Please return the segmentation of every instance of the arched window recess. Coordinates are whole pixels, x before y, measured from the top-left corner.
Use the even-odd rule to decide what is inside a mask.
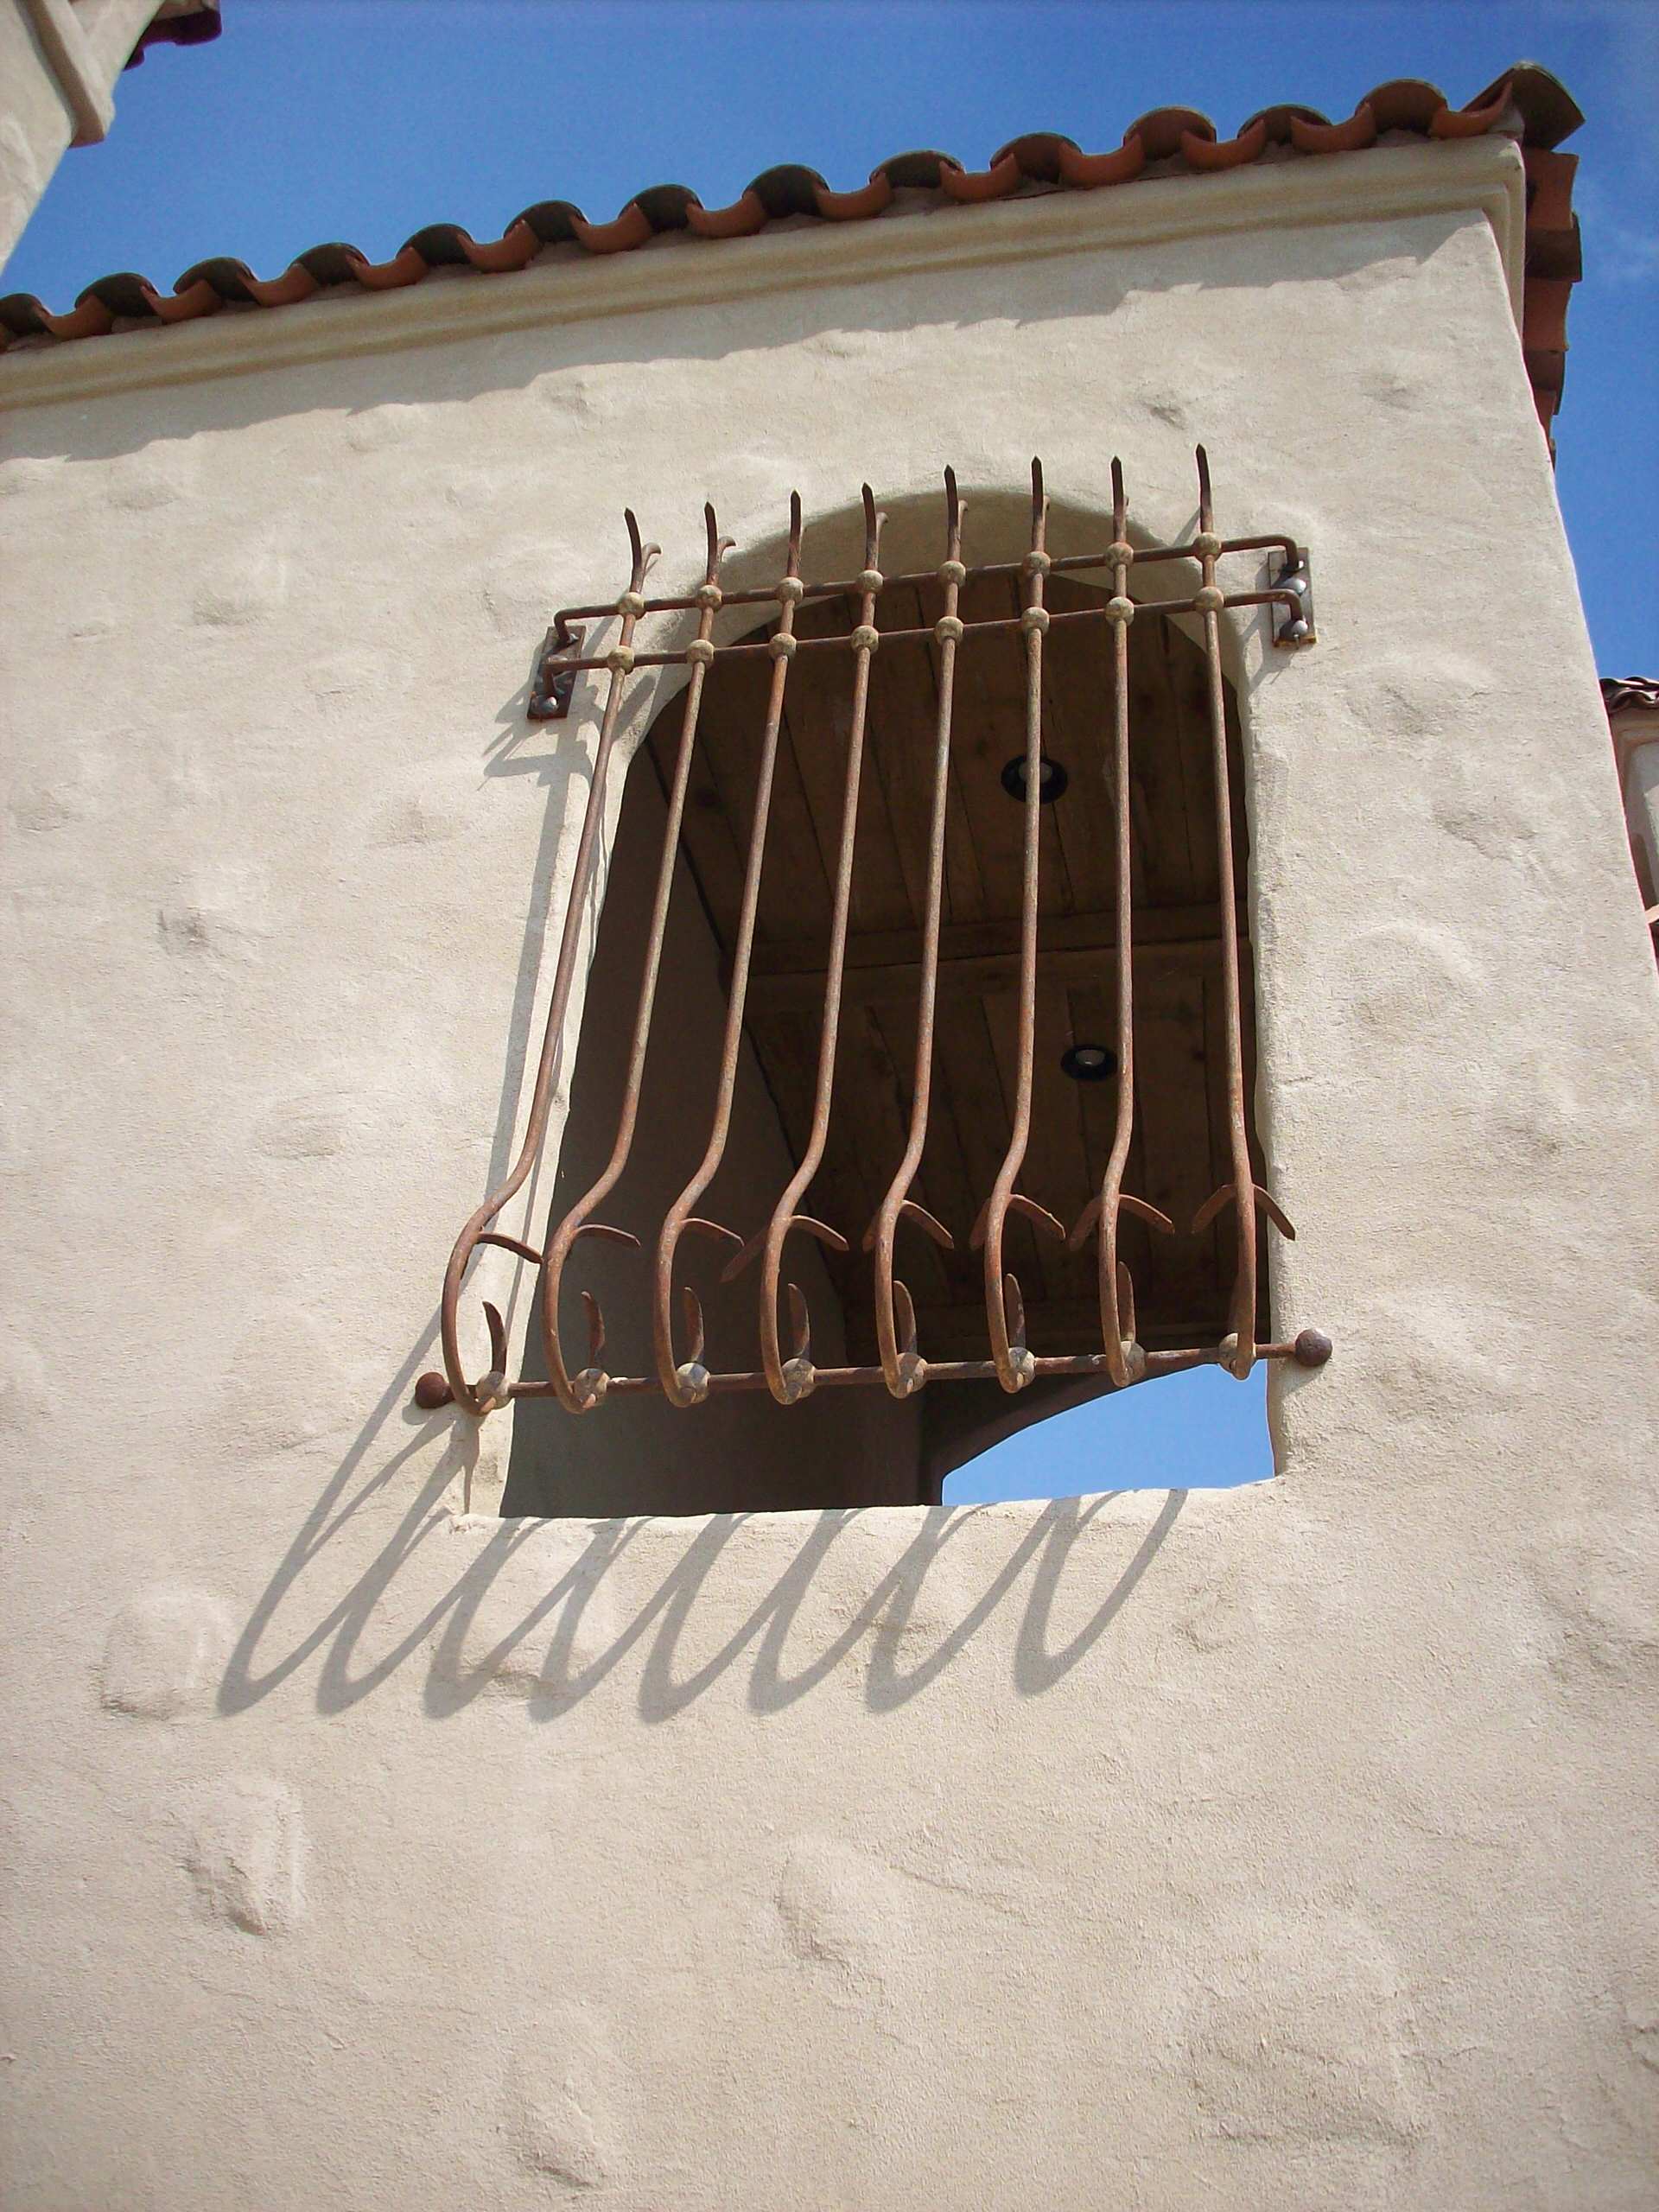
[[[1265,1333],[1263,1224],[1294,1235],[1252,1154],[1250,981],[1238,874],[1244,838],[1236,725],[1221,652],[1224,610],[1268,607],[1277,646],[1314,642],[1308,556],[1288,536],[1219,536],[1204,448],[1198,448],[1198,530],[1183,543],[1133,546],[1122,468],[1113,462],[1113,542],[1097,551],[1052,556],[1041,463],[1033,462],[1028,535],[1018,558],[965,563],[964,505],[946,470],[943,556],[935,568],[882,572],[883,515],[864,486],[862,567],[835,581],[804,576],[798,496],[776,582],[728,591],[713,506],[702,584],[677,598],[646,595],[653,558],[630,512],[631,575],[614,603],[563,609],[548,634],[531,715],[557,720],[584,671],[607,682],[526,1135],[513,1167],[465,1225],[450,1259],[441,1305],[444,1371],[421,1377],[417,1402],[482,1415],[515,1398],[550,1398],[575,1414],[639,1394],[689,1410],[728,1393],[764,1393],[787,1408],[824,1389],[872,1387],[901,1401],[937,1382],[992,1383],[1011,1396],[1048,1377],[1098,1389],[1208,1362],[1244,1377],[1258,1358],[1320,1363],[1331,1346],[1315,1329],[1274,1344]],[[663,831],[608,1154],[573,1203],[561,1190],[540,1247],[494,1227],[541,1154],[625,702],[643,670],[687,671],[645,744],[661,785]],[[708,1096],[689,1083],[676,1122],[690,1133],[677,1196],[631,1224],[614,1197],[634,1154],[670,921],[688,865],[719,948],[726,991]],[[458,1315],[468,1264],[480,1245],[504,1247],[540,1270],[541,1375],[510,1378],[506,1330],[492,1306],[488,1372],[463,1371]],[[734,1096],[746,1050],[760,1060],[794,1172],[744,1215],[726,1205]],[[607,1358],[607,1319],[580,1274],[592,1238],[636,1251],[632,1361]],[[753,1344],[734,1357],[687,1277],[723,1246],[720,1282],[755,1284]],[[819,1365],[791,1241],[808,1238],[842,1303],[842,1357]],[[716,614],[753,607],[762,627],[717,643]],[[1158,812],[1173,808],[1189,880],[1170,868]],[[1157,986],[1186,962],[1204,980],[1184,996]],[[585,1342],[571,1348],[572,1294],[585,1310]],[[588,651],[594,626],[615,623],[614,643]],[[1152,570],[1157,582],[1135,598],[1130,575]]]

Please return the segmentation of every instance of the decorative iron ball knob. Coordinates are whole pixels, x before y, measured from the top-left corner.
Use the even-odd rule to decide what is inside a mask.
[[[446,1376],[436,1370],[428,1370],[421,1375],[415,1384],[413,1395],[416,1405],[423,1411],[435,1411],[453,1402],[453,1393]]]
[[[1298,1363],[1306,1368],[1317,1368],[1325,1363],[1332,1357],[1333,1347],[1332,1339],[1324,1332],[1312,1327],[1300,1332],[1294,1341],[1294,1354]]]

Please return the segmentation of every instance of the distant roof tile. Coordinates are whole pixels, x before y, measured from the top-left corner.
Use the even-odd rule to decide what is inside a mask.
[[[1609,715],[1633,710],[1659,713],[1659,677],[1633,677],[1601,678],[1600,690]]]

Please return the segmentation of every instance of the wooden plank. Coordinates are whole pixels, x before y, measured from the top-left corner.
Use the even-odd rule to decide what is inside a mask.
[[[1026,646],[1018,629],[969,635],[958,652],[954,759],[988,915],[1011,916],[1020,912],[1022,869],[1022,806],[1001,787],[1001,770],[1008,760],[1024,752]],[[1019,606],[1017,586],[1007,578],[971,580],[963,589],[958,605],[965,621],[1005,617]]]
[[[1028,1142],[1015,1189],[1049,1210],[1068,1230],[1088,1198],[1088,1179],[1071,1081],[1059,1068],[1061,1056],[1071,1043],[1068,995],[1050,975],[1040,977],[1035,1004],[1032,1114]],[[1012,1109],[1018,1077],[1018,995],[1011,989],[986,995],[983,1006],[997,1059],[1003,1095]],[[1031,1234],[1037,1262],[1035,1274],[1019,1271],[1026,1298],[1069,1294],[1076,1263],[1051,1234],[1033,1229]]]
[[[964,794],[960,758],[961,728],[957,718],[964,693],[963,656],[958,653],[953,698],[953,725],[946,820],[944,913],[946,923],[968,923],[985,918],[992,912],[981,874]],[[944,587],[934,584],[922,588],[918,596],[922,619],[931,625],[938,621],[944,609]],[[941,682],[941,650],[935,641],[926,648],[936,693]]]
[[[872,667],[870,766],[885,801],[896,864],[903,881],[907,913],[918,927],[925,911],[928,849],[932,807],[938,696],[936,673],[926,644],[912,640],[879,651]],[[883,594],[881,620],[890,626],[913,626],[926,620],[918,589],[908,586]]]
[[[990,1192],[1005,1154],[1011,1125],[984,1001],[963,999],[938,1027],[938,1085],[949,1096],[975,1217]],[[1015,1217],[1008,1224],[1005,1242],[1007,1258],[1025,1283],[1037,1282],[1035,1237],[1028,1224]],[[976,1254],[976,1302],[982,1297],[982,1264]]]
[[[1191,674],[1186,663],[1177,658],[1178,649],[1190,655],[1192,649],[1163,617],[1152,623],[1137,622],[1131,627],[1131,714],[1133,776],[1146,814],[1146,896],[1152,905],[1195,903],[1206,895],[1196,887],[1201,878],[1194,868],[1188,791],[1183,772],[1185,694],[1179,679]],[[1208,897],[1216,896],[1211,870]]]
[[[1020,963],[1017,951],[986,957],[940,960],[938,987],[940,1001],[1017,992]],[[913,1004],[918,995],[919,966],[849,967],[844,978],[843,1005]],[[1219,963],[1220,946],[1216,938],[1136,944],[1134,957],[1137,972],[1201,972]],[[803,1009],[822,1001],[823,975],[804,972],[753,976],[749,1001],[757,1007]],[[1092,982],[1113,955],[1110,946],[1045,949],[1039,954],[1039,976],[1054,985]]]
[[[854,656],[849,652],[798,656],[792,666],[785,713],[786,739],[794,772],[810,817],[825,881],[832,886],[838,868],[854,683]],[[880,779],[872,755],[880,739],[874,681],[884,655],[878,652],[872,666],[871,699],[859,789],[851,912],[852,927],[861,930],[905,926],[914,920]],[[853,627],[856,609],[845,597],[804,605],[796,626],[802,636],[844,634]],[[918,648],[899,645],[888,649],[894,657]]]
[[[1149,1241],[1147,1284],[1138,1293],[1160,1317],[1173,1309],[1202,1313],[1213,1308],[1217,1280],[1214,1228],[1195,1241],[1188,1232],[1193,1215],[1215,1186],[1206,1079],[1204,980],[1198,976],[1160,978],[1156,988],[1136,993],[1136,1115],[1144,1147],[1144,1179],[1141,1193],[1171,1217],[1177,1234],[1154,1236]]]
[[[1044,912],[1074,912],[1109,907],[1116,898],[1115,821],[1111,748],[1113,739],[1113,641],[1109,625],[1090,622],[1051,630],[1046,641],[1044,668],[1046,752],[1065,766],[1071,782],[1051,811],[1064,861],[1064,906],[1058,895],[1044,899]],[[1097,602],[1103,595],[1065,577],[1052,578],[1048,602],[1057,609]]]
[[[792,750],[780,733],[758,911],[758,938],[800,938],[804,931],[827,944],[830,906],[829,884]],[[771,660],[757,658],[715,664],[702,713],[707,755],[727,817],[740,849],[747,855],[772,671]]]
[[[791,1158],[798,1162],[804,1154],[810,1124],[820,1033],[817,1020],[804,1014],[775,1014],[747,1025],[747,1035],[777,1108]],[[827,1154],[803,1202],[803,1210],[828,1222],[855,1245],[869,1205],[856,1152],[836,1150]],[[855,1274],[846,1261],[826,1248],[820,1248],[833,1285],[844,1303]],[[748,1235],[760,1225],[762,1216],[752,1197],[749,1206],[755,1217],[732,1224]],[[784,1186],[781,1181],[777,1191],[762,1194],[760,1205],[768,1211]]]
[[[680,844],[722,955],[728,948],[734,934],[741,899],[744,861],[701,737],[693,754]],[[664,792],[671,786],[683,721],[684,698],[683,692],[652,728],[650,741],[652,760],[637,766],[632,772],[656,772]]]
[[[866,1192],[866,1210],[855,1227],[839,1224],[856,1249],[871,1224],[903,1155],[908,1128],[910,1082],[900,1080],[883,1030],[871,1014],[861,1008],[849,1007],[843,1018],[836,1115],[831,1125],[831,1143],[838,1153],[855,1149]],[[901,1231],[897,1267],[915,1296],[941,1302],[950,1294],[938,1248],[920,1231]],[[852,1274],[861,1282],[868,1283],[873,1262],[861,1251]],[[925,1181],[920,1179],[915,1194],[925,1205],[928,1203]]]
[[[1115,1137],[1119,1086],[1116,1077],[1109,1082],[1073,1084],[1087,1168],[1089,1198],[1097,1195]],[[1153,1295],[1149,1248],[1152,1231],[1132,1214],[1120,1214],[1118,1255],[1133,1274],[1139,1324],[1151,1325],[1158,1319]],[[1111,1044],[1116,1034],[1115,976],[1107,987],[1074,987],[1070,993],[1074,1039]],[[1134,1196],[1146,1197],[1145,1134],[1136,1118],[1122,1187]],[[1072,1295],[1097,1298],[1098,1246],[1092,1237],[1073,1263],[1083,1270],[1083,1280],[1074,1281]]]
[[[1136,947],[1144,948],[1217,937],[1218,907],[1211,905],[1139,908],[1131,918]],[[1021,928],[1016,914],[966,924],[947,924],[941,931],[941,961],[1018,954]],[[1109,911],[1042,918],[1039,947],[1045,960],[1052,951],[1109,948],[1116,944],[1116,912]],[[918,929],[851,934],[847,947],[848,968],[914,964],[919,958],[922,941]],[[823,939],[798,936],[757,949],[753,974],[821,973],[825,958]],[[1242,934],[1245,925],[1242,906],[1236,918]]]
[[[931,1091],[926,1144],[912,1195],[951,1232],[956,1249],[948,1253],[934,1245],[946,1301],[977,1301],[980,1274],[969,1240],[979,1203],[971,1189],[957,1126],[954,1102],[938,1070],[938,1052],[936,1037],[936,1068]],[[912,1101],[916,1037],[916,1011],[913,1005],[870,1005],[864,1015],[879,1034],[894,1073],[907,1133]],[[898,1271],[906,1277],[912,1240],[931,1241],[912,1224],[899,1230]]]

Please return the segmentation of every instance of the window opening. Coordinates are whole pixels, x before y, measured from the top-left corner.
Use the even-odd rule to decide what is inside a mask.
[[[630,582],[613,604],[562,609],[548,634],[533,713],[560,718],[584,671],[609,678],[524,1141],[512,1169],[461,1230],[446,1274],[441,1312],[444,1371],[422,1376],[416,1400],[482,1415],[516,1399],[550,1398],[575,1415],[645,1395],[683,1412],[736,1393],[797,1407],[822,1389],[868,1387],[904,1401],[937,1382],[962,1385],[961,1414],[931,1426],[959,1428],[973,1403],[1054,1382],[1114,1389],[1205,1363],[1247,1377],[1258,1358],[1320,1364],[1331,1346],[1317,1330],[1267,1343],[1261,1221],[1294,1235],[1251,1159],[1246,1005],[1236,849],[1243,832],[1219,633],[1224,610],[1271,607],[1276,645],[1314,642],[1306,552],[1278,533],[1223,538],[1215,529],[1207,458],[1198,448],[1198,530],[1184,543],[1133,547],[1122,467],[1113,463],[1113,542],[1102,552],[1052,556],[1041,465],[1033,463],[1028,546],[1018,561],[963,563],[963,504],[945,472],[945,556],[936,569],[886,576],[879,566],[884,517],[864,486],[864,563],[855,576],[817,582],[803,577],[801,502],[792,497],[785,572],[772,587],[723,591],[724,540],[709,506],[704,580],[691,595],[648,599],[643,588],[658,548],[645,544],[629,512]],[[1135,965],[1170,939],[1169,918],[1136,900],[1136,792],[1153,757],[1135,728],[1131,632],[1194,651],[1169,618],[1185,616],[1199,630],[1203,733],[1215,852],[1219,977],[1205,1008],[1199,1083],[1218,1101],[1223,1179],[1181,1224],[1135,1185],[1147,1156],[1137,1120]],[[538,1160],[549,1123],[557,1053],[598,862],[607,784],[626,697],[641,670],[685,668],[671,752],[664,711],[651,740],[664,786],[663,830],[613,1136],[602,1168],[573,1204],[560,1192],[542,1249],[493,1226]],[[697,873],[699,817],[687,798],[708,770],[702,735],[705,693],[752,667],[759,733],[744,794],[748,818],[722,912],[699,877],[728,968],[717,1074],[701,1159],[644,1236],[603,1217],[633,1154],[668,927],[684,857]],[[880,930],[853,929],[861,836],[870,817],[872,664],[922,651],[931,668],[931,745],[909,748],[907,775],[925,784],[926,849],[918,887],[920,929],[885,963]],[[851,669],[839,746],[816,748],[814,776],[839,772],[823,853],[828,926],[810,956],[791,966],[774,932],[759,928],[776,812],[788,712],[804,671],[831,654]],[[1002,734],[1024,739],[1006,768],[997,748],[998,806],[1020,823],[1015,912],[997,929],[946,921],[947,845],[966,767],[953,737],[963,694],[959,662],[1012,639],[1019,667]],[[794,1169],[758,1225],[718,1219],[709,1197],[728,1154],[740,1065],[759,1013],[791,1004],[816,1026],[807,1108],[791,1135]],[[842,1044],[848,1014],[878,998],[902,1006],[895,1027],[912,1046],[893,1155],[856,1162],[874,1210],[834,1221],[810,1209],[837,1165],[831,1133],[849,1095]],[[935,1129],[971,1108],[940,1064],[961,1059],[939,1028],[942,976],[946,996],[982,982],[986,1027],[997,984],[1014,1004],[981,1079],[1002,1091],[1007,1141],[988,1158],[982,1127],[961,1154],[978,1209],[950,1226],[924,1199]],[[1231,1272],[1215,1340],[1161,1341],[1137,1325],[1135,1282],[1125,1253],[1137,1235],[1200,1236],[1215,1224],[1230,1230]],[[505,1325],[489,1304],[490,1368],[469,1380],[460,1354],[459,1306],[468,1263],[480,1246],[502,1247],[539,1269],[542,1374],[510,1378]],[[645,1254],[650,1355],[613,1371],[601,1303],[571,1265],[584,1238]],[[786,1247],[810,1238],[842,1281],[864,1268],[872,1343],[819,1364],[810,1310]],[[1044,895],[1045,847],[1081,802],[1113,889],[1093,938]],[[1064,1220],[1035,1193],[1046,1146],[1033,1106],[1059,1082],[1097,1145],[1086,1204]],[[1092,715],[1096,772],[1045,732],[1052,710],[1044,654],[1086,634],[1106,647]],[[700,1241],[727,1248],[721,1281],[756,1283],[759,1357],[724,1365],[682,1259]],[[1033,1344],[1020,1268],[1043,1270],[1034,1236],[1058,1255],[1093,1250],[1092,1325],[1067,1313],[1071,1344]],[[900,1237],[978,1281],[982,1341],[972,1347],[918,1305],[899,1268]],[[1092,984],[1091,1026],[1039,1047],[1039,976]],[[777,610],[766,633],[716,641],[716,614],[741,607]],[[635,646],[639,624],[658,618],[696,618],[691,638],[651,652]],[[1131,570],[1184,565],[1178,596],[1133,599]],[[586,1358],[569,1352],[561,1294],[569,1275],[586,1315]],[[1217,563],[1248,555],[1258,574],[1244,588],[1224,589]],[[607,651],[585,652],[590,625],[620,622]]]
[[[1042,1421],[987,1440],[966,1440],[970,1446],[942,1474],[942,1502],[948,1505],[1073,1498],[1107,1490],[1198,1490],[1234,1488],[1268,1479],[1274,1471],[1262,1362],[1242,1387],[1220,1367],[1199,1367],[1167,1378],[1156,1390],[1114,1391],[1055,1411]]]

